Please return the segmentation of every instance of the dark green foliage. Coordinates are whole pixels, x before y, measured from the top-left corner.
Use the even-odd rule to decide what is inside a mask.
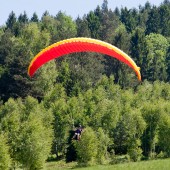
[[[77,30],[77,37],[90,37],[91,34],[88,26],[88,22],[85,16],[82,18],[82,19],[78,17],[76,20]]]
[[[38,16],[36,13],[33,13],[33,15],[30,21],[33,22],[38,22],[39,21]]]
[[[121,11],[121,15],[120,18],[122,23],[125,24],[126,28],[128,32],[132,32],[136,27],[138,22],[138,14],[136,9],[128,10],[125,6],[124,10],[122,7]]]
[[[73,137],[75,133],[73,130],[70,130],[70,134],[68,140],[68,145],[66,153],[66,162],[69,162],[76,161],[77,157],[76,149],[74,143]]]
[[[15,26],[17,19],[15,13],[12,11],[10,14],[6,23],[6,28],[9,29],[13,30]]]
[[[61,40],[69,38],[75,37],[77,32],[76,28],[76,24],[72,19],[71,17],[66,15],[65,13],[59,12],[58,13],[55,18],[58,23],[56,28],[57,30],[57,35],[56,35],[58,39],[55,40]]]
[[[23,23],[24,24],[28,23],[29,20],[27,15],[25,11],[24,10],[24,14],[20,14],[18,18],[19,23]]]
[[[164,5],[161,5],[159,9],[160,18],[160,22],[161,34],[168,37],[169,35],[170,37],[170,30],[169,26],[170,22],[170,6],[167,5],[169,4],[164,3]]]
[[[107,58],[106,59],[106,73],[108,76],[112,74],[113,74],[115,78],[115,82],[119,84],[123,87],[129,87],[127,86],[133,87],[135,83],[133,80],[134,84],[131,82],[132,78],[131,71],[128,66],[127,66],[119,61],[113,58],[109,57]],[[114,34],[113,44],[117,47],[121,49],[128,54],[130,49],[130,36],[127,31],[125,27],[125,25],[121,24],[115,31],[115,36]]]
[[[155,33],[160,33],[160,15],[158,10],[156,6],[154,6],[150,12],[148,14],[148,19],[146,25],[146,34]]]
[[[99,38],[100,25],[100,21],[98,16],[96,15],[95,14],[92,10],[87,16],[88,26],[91,33],[91,37],[94,38]]]
[[[130,49],[132,58],[134,59],[137,64],[141,69],[141,70],[145,69],[143,67],[143,60],[145,52],[146,45],[145,42],[145,38],[144,29],[137,27],[132,34],[131,39],[131,45]]]
[[[168,47],[167,54],[167,59],[166,57],[167,65],[167,76],[168,74],[167,80],[170,81],[170,47]]]

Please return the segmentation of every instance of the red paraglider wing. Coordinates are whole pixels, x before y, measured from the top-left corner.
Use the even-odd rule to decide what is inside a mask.
[[[64,55],[77,52],[95,52],[105,54],[112,57],[117,59],[123,62],[129,66],[135,71],[137,75],[139,80],[141,80],[140,69],[130,57],[125,53],[116,47],[110,44],[99,40],[88,38],[70,38],[72,39],[68,39],[61,41],[58,42],[49,46],[36,55],[31,62],[28,69],[28,73],[30,77],[32,77],[38,68],[42,66],[42,65],[55,58],[57,58]]]

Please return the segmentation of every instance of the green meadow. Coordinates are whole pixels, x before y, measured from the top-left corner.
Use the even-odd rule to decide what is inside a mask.
[[[66,164],[63,162],[51,162],[46,164],[46,168],[43,170],[66,170],[70,169],[75,170],[169,170],[170,168],[170,159],[163,159],[159,160],[152,160],[148,161],[134,162],[126,163],[111,165],[101,165],[86,167],[78,167],[77,168],[76,163],[72,163]]]

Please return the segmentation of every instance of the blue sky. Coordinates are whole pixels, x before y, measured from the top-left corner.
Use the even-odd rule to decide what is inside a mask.
[[[68,15],[69,15],[74,19],[79,15],[80,17],[87,13],[91,10],[94,10],[98,5],[102,6],[103,0],[0,0],[0,25],[6,24],[5,23],[11,11],[14,11],[17,16],[25,11],[26,11],[27,14],[29,18],[33,16],[32,15],[35,11],[38,15],[40,19],[42,15],[46,10],[52,15],[56,15],[60,10]],[[134,8],[132,7],[138,8],[139,4],[143,6],[146,2],[148,0],[108,0],[108,7],[114,10],[116,6],[120,8],[123,7]],[[153,5],[160,5],[163,0],[149,0],[149,2]]]

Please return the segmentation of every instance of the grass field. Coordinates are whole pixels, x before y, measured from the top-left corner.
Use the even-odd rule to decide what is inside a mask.
[[[137,162],[125,163],[113,165],[103,165],[93,166],[84,168],[74,167],[77,165],[74,163],[65,164],[64,162],[51,162],[46,164],[46,166],[45,170],[70,170],[68,169],[77,170],[170,170],[170,159],[164,159],[160,160],[155,160],[145,161]]]

